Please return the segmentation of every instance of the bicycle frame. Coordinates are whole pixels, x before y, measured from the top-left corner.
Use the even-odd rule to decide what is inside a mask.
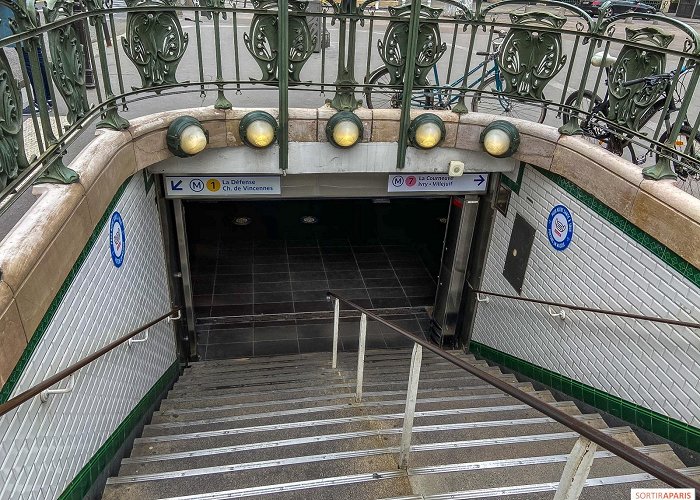
[[[467,88],[475,88],[493,74],[495,74],[496,88],[498,92],[502,91],[502,86],[499,69],[494,59],[490,58],[483,61],[473,68],[466,74],[468,78],[486,66],[489,61],[493,61],[493,66],[477,79],[472,82]],[[459,93],[447,99],[443,96],[442,88],[429,90],[433,95],[437,94],[437,102],[440,107],[444,107],[447,105],[452,105],[460,99]],[[456,90],[461,87],[464,77],[459,78],[447,86]],[[412,103],[425,108],[426,103],[418,96],[412,98]],[[434,64],[433,73],[436,87],[441,87],[437,68]]]

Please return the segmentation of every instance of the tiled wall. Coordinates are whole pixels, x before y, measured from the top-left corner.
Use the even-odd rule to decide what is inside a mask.
[[[35,334],[40,340],[25,357],[26,364],[9,396],[12,397],[128,332],[168,311],[170,306],[163,245],[154,189],[147,192],[143,176],[135,175],[118,193],[87,246],[47,315]],[[174,362],[176,356],[173,327],[164,321],[150,329],[148,342],[130,346],[123,345],[77,372],[74,391],[69,394],[53,396],[44,404],[36,397],[0,418],[0,499],[57,498],[66,487]],[[120,212],[125,225],[126,251],[123,264],[118,269],[112,262],[109,245],[109,220],[115,210]]]
[[[690,321],[700,321],[700,290],[689,277],[671,267],[671,257],[665,260],[608,221],[599,206],[597,211],[531,167],[526,167],[518,195],[513,192],[507,217],[497,214],[481,289],[513,295],[518,295],[502,274],[509,241],[516,213],[525,218],[536,229],[535,237],[521,296],[584,306]],[[503,298],[491,297],[489,303],[479,303],[472,339],[502,352],[690,425],[700,427],[700,337],[697,330],[642,321],[567,310],[566,320],[550,317],[547,307]],[[550,209],[563,203],[572,213],[575,226],[573,240],[568,249],[560,252],[551,247],[547,238],[546,225]]]

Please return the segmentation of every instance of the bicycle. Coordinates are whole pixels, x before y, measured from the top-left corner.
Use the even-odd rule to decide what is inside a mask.
[[[629,151],[632,163],[639,165],[645,162],[648,156],[655,153],[657,162],[661,156],[658,148],[648,147],[642,155],[638,155],[633,142],[624,132],[614,130],[605,119],[610,108],[609,89],[602,99],[586,88],[582,93],[581,103],[578,109],[591,111],[580,123],[584,136],[603,146],[612,153],[622,156],[625,150]],[[700,133],[696,133],[694,140],[691,140],[692,128],[687,116],[682,116],[682,125],[678,135],[674,141],[674,150],[683,153],[690,142],[690,156],[699,159],[696,169],[690,168],[679,161],[672,161],[674,171],[683,180],[690,178],[700,180]],[[674,70],[668,73],[648,76],[623,82],[621,86],[628,87],[642,83],[648,88],[664,85],[664,89],[657,99],[640,118],[639,123],[640,128],[651,122],[654,117],[663,111],[671,84],[677,72]],[[666,143],[672,130],[671,115],[679,110],[679,105],[682,99],[681,89],[685,87],[681,84],[676,86],[668,110],[664,116],[658,116],[664,122],[665,130],[657,140],[661,143]],[[575,91],[570,94],[564,103],[567,107],[562,113],[562,121],[565,126],[571,118],[570,108],[575,108],[579,92]],[[600,53],[594,56],[593,65],[605,65],[606,75],[606,86],[610,75],[610,68],[616,59],[609,56],[604,62]],[[684,67],[680,71],[679,80],[693,68]]]
[[[543,123],[547,109],[543,102],[531,102],[513,98],[502,94],[504,88],[503,79],[497,60],[501,45],[507,33],[500,30],[492,42],[492,52],[475,52],[479,56],[485,56],[484,60],[467,73],[467,78],[478,72],[483,73],[467,87],[477,89],[472,98],[471,105],[472,111],[501,115],[505,115]],[[412,93],[411,105],[425,109],[449,109],[460,100],[460,93],[464,76],[443,87],[440,83],[437,66],[433,64],[433,77],[435,85]],[[365,101],[368,108],[400,108],[403,100],[402,90],[391,86],[391,79],[389,71],[385,66],[372,71],[364,83],[373,87],[364,87]],[[378,91],[374,89],[387,89]]]

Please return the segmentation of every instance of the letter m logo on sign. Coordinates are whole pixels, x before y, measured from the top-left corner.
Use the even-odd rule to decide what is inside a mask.
[[[197,192],[201,192],[204,188],[204,182],[199,179],[194,179],[190,181],[190,187],[192,191]]]

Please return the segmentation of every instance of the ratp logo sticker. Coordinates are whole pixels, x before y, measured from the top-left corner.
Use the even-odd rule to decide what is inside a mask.
[[[115,267],[119,268],[123,263],[125,252],[125,237],[124,224],[120,213],[115,211],[111,217],[110,226],[110,250],[113,263]]]
[[[564,251],[570,244],[573,236],[574,226],[572,216],[568,208],[563,205],[556,205],[551,211],[548,218],[547,227],[547,233],[550,244],[556,251]]]

